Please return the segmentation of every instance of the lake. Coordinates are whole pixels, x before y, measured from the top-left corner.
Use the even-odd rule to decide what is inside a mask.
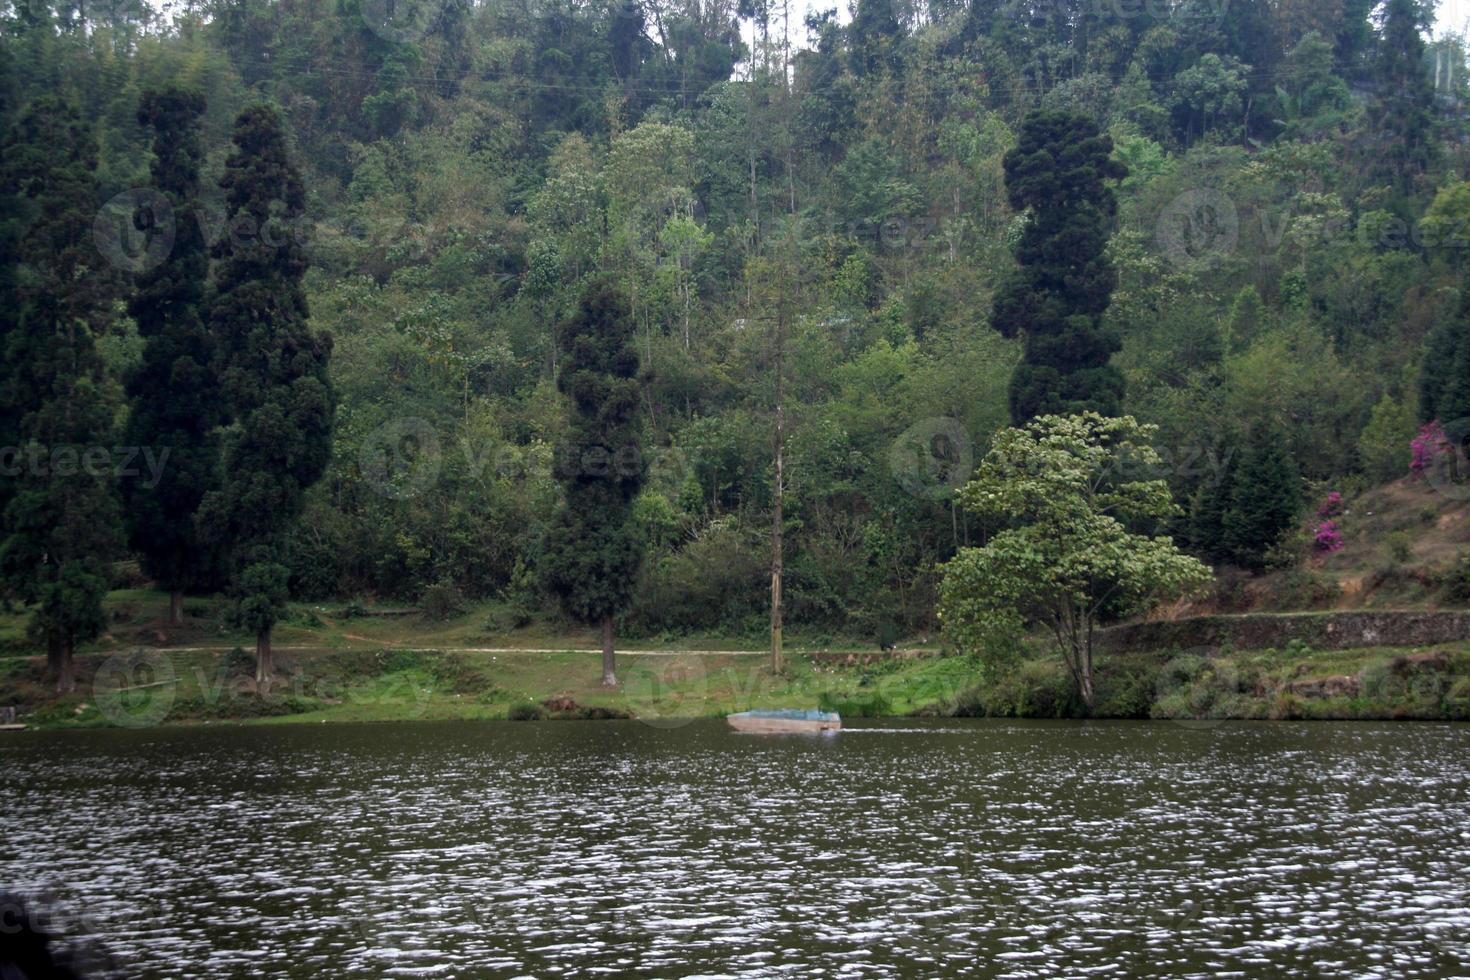
[[[420,977],[604,976],[899,977],[945,974],[1020,977],[1097,974],[1254,976],[1289,970],[1341,977],[1470,976],[1470,726],[1373,723],[964,722],[896,720],[855,725],[834,736],[737,736],[718,721],[659,728],[634,722],[434,723],[191,728],[0,735],[0,887],[52,891],[58,923],[91,934],[139,976]]]

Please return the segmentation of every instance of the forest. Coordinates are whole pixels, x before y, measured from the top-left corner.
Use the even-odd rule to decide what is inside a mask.
[[[179,4],[32,0],[6,4],[0,19],[0,274],[5,284],[0,402],[0,577],[6,602],[30,609],[33,641],[60,656],[104,631],[101,597],[132,570],[176,596],[231,594],[238,623],[266,636],[290,597],[451,607],[494,598],[509,630],[542,615],[567,615],[630,635],[764,635],[769,615],[773,521],[780,526],[787,626],[881,643],[935,633],[944,564],[1015,522],[958,493],[1010,423],[1087,406],[1157,428],[1137,474],[1164,481],[1179,507],[1150,513],[1152,527],[1207,564],[1248,574],[1291,566],[1314,547],[1300,523],[1322,501],[1403,476],[1470,426],[1470,296],[1462,293],[1470,231],[1466,47],[1417,0],[970,0],[859,0],[841,15],[752,0],[192,0]],[[612,446],[614,480],[587,481],[588,450]],[[1089,394],[1057,392],[1055,377],[1085,377]],[[626,517],[614,535],[596,514]]]

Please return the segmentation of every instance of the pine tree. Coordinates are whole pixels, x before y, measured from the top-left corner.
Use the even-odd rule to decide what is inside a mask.
[[[204,496],[217,479],[219,414],[216,381],[211,364],[213,345],[202,314],[208,271],[208,253],[197,214],[200,160],[199,122],[206,105],[201,95],[170,89],[147,94],[139,104],[138,121],[154,130],[153,190],[167,200],[174,217],[174,243],[164,262],[141,275],[128,309],[146,341],[140,366],[127,381],[131,405],[126,437],[129,445],[167,448],[169,454],[162,480],[152,488],[137,480],[123,483],[126,522],[131,547],[140,557],[143,570],[171,594],[169,622],[182,624],[182,593],[216,585],[214,553],[199,540],[194,519]]]
[[[587,290],[577,312],[560,327],[560,343],[567,356],[558,385],[570,400],[570,439],[557,453],[556,474],[566,498],[547,536],[543,570],[548,587],[557,595],[565,612],[577,621],[601,626],[603,649],[603,685],[616,685],[613,633],[614,617],[628,606],[642,556],[642,538],[632,516],[632,503],[646,476],[636,415],[639,403],[638,355],[631,345],[635,324],[624,298],[607,283],[597,283]]]
[[[1236,563],[1249,568],[1263,568],[1267,553],[1296,522],[1301,504],[1300,477],[1280,429],[1272,424],[1259,424],[1252,429],[1231,478],[1230,503],[1221,520],[1221,537],[1225,552]]]
[[[1187,529],[1187,535],[1191,550],[1213,561],[1219,561],[1228,557],[1228,552],[1224,545],[1224,521],[1231,502],[1234,467],[1234,460],[1230,459],[1219,471],[1217,479],[1204,481],[1191,498]]]
[[[1115,417],[1121,408],[1124,379],[1109,359],[1121,346],[1120,339],[1102,325],[1102,314],[1108,307],[1118,276],[1105,252],[1116,210],[1116,198],[1107,181],[1122,179],[1128,170],[1111,156],[1112,142],[1087,116],[1067,111],[1034,111],[1024,119],[1018,143],[1003,159],[1007,192],[1012,207],[1028,214],[1017,252],[1019,268],[1006,279],[995,297],[992,323],[1004,336],[1024,336],[1025,353],[1010,383],[1011,418],[1019,425],[1039,415],[1094,412]]]
[[[114,408],[95,340],[110,327],[117,279],[92,240],[92,225],[98,206],[95,188],[96,146],[74,106],[50,95],[35,101],[21,116],[3,150],[0,193],[15,204],[5,244],[8,285],[0,363],[0,425],[5,445],[21,450],[0,489],[4,534],[0,541],[0,581],[5,597],[31,606],[30,635],[47,649],[49,670],[60,692],[72,691],[74,647],[99,636],[106,624],[101,604],[110,583],[109,561],[117,548],[117,509],[110,452]]]
[[[327,371],[332,345],[330,335],[312,330],[302,280],[308,264],[299,229],[306,200],[299,173],[289,160],[279,121],[271,109],[257,105],[243,110],[235,122],[234,147],[220,183],[226,194],[226,235],[215,245],[216,269],[209,324],[218,352],[220,391],[232,421],[222,444],[223,485],[207,494],[199,518],[205,540],[227,551],[237,618],[257,639],[257,682],[268,683],[273,672],[271,634],[289,596],[285,541],[302,511],[306,490],[322,477],[330,458],[334,397]]]

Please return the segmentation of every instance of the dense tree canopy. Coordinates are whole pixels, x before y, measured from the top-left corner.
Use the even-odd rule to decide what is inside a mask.
[[[799,11],[733,0],[394,4],[220,0],[159,13],[147,6],[36,3],[0,9],[0,118],[6,149],[0,211],[0,281],[19,299],[1,311],[0,419],[5,445],[22,445],[59,390],[88,392],[71,416],[93,441],[177,444],[153,512],[125,485],[133,553],[161,583],[200,588],[209,564],[183,514],[212,481],[196,527],[228,549],[233,595],[256,628],[275,622],[285,597],[377,596],[411,603],[439,584],[532,613],[558,608],[549,570],[572,486],[557,479],[556,449],[578,441],[567,370],[576,355],[554,325],[578,318],[591,282],[615,284],[640,378],[627,416],[649,468],[626,505],[643,555],[617,604],[624,632],[764,631],[771,518],[772,313],[786,309],[785,597],[788,626],[828,633],[931,632],[941,565],[1001,529],[954,494],[1005,422],[1084,408],[1153,425],[1172,497],[1191,506],[1162,527],[1214,562],[1264,561],[1269,542],[1224,539],[1230,492],[1267,425],[1303,496],[1383,479],[1408,465],[1407,428],[1453,409],[1466,264],[1451,232],[1467,211],[1459,179],[1469,165],[1465,44],[1453,33],[1429,40],[1423,5],[1309,2],[1189,3],[1016,16],[1005,4],[855,4],[851,19]],[[166,261],[150,269],[114,265],[93,242],[100,205],[136,188],[172,202],[178,231]],[[198,152],[157,140],[175,112],[137,118],[143,95],[173,88],[202,95]],[[49,295],[48,322],[86,323],[89,340],[60,372],[34,315]],[[113,549],[88,541],[89,590],[103,589]],[[181,363],[164,342],[185,346],[177,405],[148,397]],[[0,478],[6,512],[30,476]],[[45,576],[20,561],[11,596]],[[185,207],[190,161],[199,171],[198,208]],[[187,309],[198,299],[209,337],[198,337]],[[213,285],[197,294],[201,243]],[[1302,514],[1233,524],[1271,529]]]

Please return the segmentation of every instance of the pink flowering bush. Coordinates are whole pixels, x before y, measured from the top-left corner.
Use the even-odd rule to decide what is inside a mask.
[[[1421,476],[1443,456],[1453,452],[1453,447],[1449,442],[1439,421],[1435,420],[1423,425],[1417,435],[1411,442],[1411,455],[1410,471],[1415,477]]]
[[[1326,520],[1319,524],[1315,533],[1314,544],[1317,551],[1328,553],[1340,550],[1343,546],[1343,542],[1341,532],[1336,522],[1331,520]]]
[[[1341,514],[1343,501],[1342,494],[1337,491],[1330,491],[1317,511],[1319,517],[1326,518],[1336,517]]]

